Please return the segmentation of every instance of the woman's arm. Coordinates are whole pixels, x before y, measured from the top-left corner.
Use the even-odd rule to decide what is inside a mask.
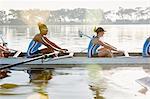
[[[10,51],[6,48],[0,45],[0,51],[8,52]]]
[[[34,40],[41,43],[49,48],[53,49],[54,50],[59,51],[64,53],[68,50],[67,49],[63,49],[51,41],[46,37],[42,36],[38,34],[38,36],[37,34],[34,38]]]
[[[108,44],[106,45],[110,46],[115,49],[117,49],[117,48],[105,42],[103,43]]]
[[[109,44],[102,41],[97,38],[96,37],[93,41],[94,44],[98,44],[105,47],[106,48],[114,51],[118,51],[116,50],[118,49],[110,45]]]
[[[51,41],[46,37],[42,37],[42,41],[47,44],[47,45],[57,49],[63,49]]]
[[[42,43],[43,44],[49,48],[49,47],[53,49],[53,50],[60,51],[61,49],[61,48],[51,41],[47,38],[46,37],[42,37],[41,39]]]

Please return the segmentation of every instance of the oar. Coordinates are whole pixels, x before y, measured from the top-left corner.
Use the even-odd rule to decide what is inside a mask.
[[[81,31],[79,29],[78,33],[79,37],[83,37],[84,36],[90,38],[88,39],[93,39],[91,37],[86,34],[85,34]],[[125,56],[126,57],[130,57],[128,52],[127,51],[123,51]],[[112,47],[113,47],[113,46],[112,45]],[[114,46],[114,48],[115,48],[115,47]]]
[[[15,63],[13,64],[8,65],[0,66],[0,70],[13,67],[19,65],[30,62],[41,59],[45,58],[49,58],[47,57],[51,56],[55,54],[58,54],[58,51],[57,53],[55,52],[53,53],[47,54],[33,58],[28,59],[24,61]]]
[[[82,50],[78,53],[81,53],[89,49],[87,48],[86,48]]]
[[[85,34],[81,31],[79,29],[78,34],[81,38],[82,37],[84,36],[90,38],[91,39],[93,38]]]

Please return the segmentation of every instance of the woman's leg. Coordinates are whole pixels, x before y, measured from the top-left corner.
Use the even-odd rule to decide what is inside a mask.
[[[44,54],[53,53],[55,51],[53,49],[49,48],[43,48],[45,49],[41,49],[40,52],[40,53]]]
[[[43,48],[45,49],[41,49],[40,52],[40,53],[45,54],[53,53],[55,51],[53,49],[47,48]],[[52,57],[56,57],[58,55],[52,55]]]
[[[0,57],[4,57],[4,54],[1,50],[0,53]]]
[[[113,57],[113,54],[110,50],[105,48],[103,48],[99,49],[99,51],[98,56],[101,57]]]

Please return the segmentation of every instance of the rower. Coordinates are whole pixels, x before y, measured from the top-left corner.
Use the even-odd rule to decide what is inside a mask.
[[[102,38],[105,32],[105,30],[101,27],[96,28],[95,26],[94,33],[95,31],[97,35],[95,37],[94,35],[90,42],[88,48],[88,57],[90,58],[96,55],[97,56],[98,54],[98,57],[113,57],[113,53],[110,51],[115,51],[123,53],[122,52],[124,51],[118,51],[116,47],[114,47],[111,45],[103,41]]]
[[[0,57],[8,57],[10,53],[9,49],[7,47],[0,45]]]
[[[147,38],[144,44],[143,49],[142,56],[143,56],[145,57],[150,56],[150,37],[148,38]]]
[[[54,51],[58,51],[62,53],[64,53],[68,50],[67,49],[63,49],[48,39],[46,36],[48,32],[48,29],[46,25],[42,23],[39,23],[38,25],[40,32],[39,34],[35,35],[31,42],[30,42],[27,52],[27,57],[32,57],[36,56],[40,54],[44,54],[53,53]],[[40,45],[44,45],[47,47],[45,48],[40,50],[38,49],[42,46]]]

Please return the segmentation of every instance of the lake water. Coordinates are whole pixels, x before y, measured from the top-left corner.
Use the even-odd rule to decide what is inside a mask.
[[[93,66],[85,68],[77,68],[61,69],[63,68],[52,70],[41,70],[37,71],[33,70],[28,71],[12,71],[11,76],[0,80],[0,86],[1,84],[0,93],[0,99],[150,99],[150,92],[148,91],[144,94],[140,92],[144,88],[140,85],[135,80],[149,75],[147,71],[150,71],[149,69],[144,69],[141,67],[125,67],[113,68],[109,70],[104,70],[99,67],[101,66],[93,65]],[[17,85],[13,88],[11,88],[12,84],[13,84]],[[9,87],[9,89],[5,89]]]
[[[119,49],[128,51],[129,52],[141,52],[142,50],[143,44],[146,38],[150,36],[150,25],[102,25],[103,28],[107,31],[104,36],[104,41],[105,41],[115,46]],[[84,33],[90,36],[93,36],[95,33],[93,31],[94,26],[92,25],[50,25],[49,27],[48,25],[49,31],[48,36],[50,40],[51,40],[63,48],[66,48],[70,50],[70,51],[74,51],[79,52],[87,48],[90,39],[86,37],[79,37],[78,32],[78,30],[80,30]],[[30,27],[24,26],[0,26],[0,31],[2,31],[2,33],[0,34],[3,38],[8,44],[8,48],[9,47],[13,49],[17,49],[20,50],[24,52],[27,50],[28,45],[31,40],[39,31],[37,26],[28,26]]]
[[[144,93],[142,86],[136,82],[136,79],[143,78],[141,77],[149,76],[150,70],[149,68],[137,67],[125,67],[111,68],[106,70],[101,68],[97,64],[92,66],[86,66],[86,68],[58,68],[54,70],[42,70],[18,71],[12,70],[9,77],[0,80],[0,99],[150,99],[150,92],[148,91]],[[119,48],[119,49],[123,49],[132,52],[141,52],[144,41],[149,36],[150,32],[150,25],[103,25],[104,29],[107,31],[104,37],[105,41]],[[48,37],[57,44],[65,48],[67,48],[71,51],[77,51],[79,52],[87,47],[89,40],[90,39],[85,37],[81,38],[78,35],[78,31],[79,29],[86,34],[91,36],[95,34],[91,31],[93,30],[93,26],[87,25],[82,26],[74,25],[69,26],[65,25],[54,25],[48,26],[49,30]],[[14,49],[18,49],[25,52],[30,41],[37,32],[38,34],[38,28],[35,26],[25,27],[27,26],[0,26],[1,35],[6,42],[8,42],[8,46]]]

